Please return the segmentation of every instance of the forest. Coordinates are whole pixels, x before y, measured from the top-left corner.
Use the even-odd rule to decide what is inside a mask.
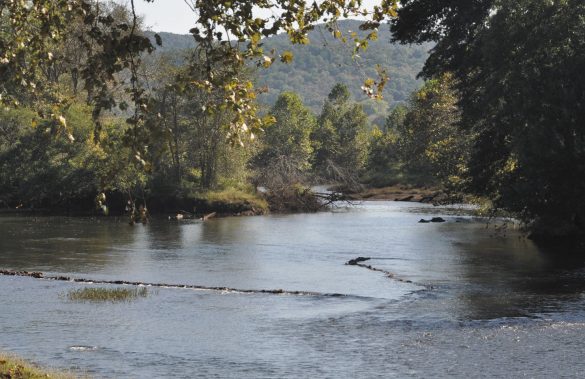
[[[67,2],[0,2],[0,94],[3,107],[0,112],[0,206],[7,208],[86,208],[99,213],[138,211],[139,204],[153,210],[167,211],[235,202],[239,206],[225,211],[235,213],[318,209],[320,204],[308,188],[314,184],[335,183],[346,192],[354,192],[365,186],[403,185],[441,188],[452,201],[475,200],[495,211],[521,219],[537,241],[582,241],[585,234],[585,69],[585,6],[579,1],[520,0],[516,2],[403,0],[399,8],[395,2],[384,2],[352,33],[338,19],[360,9],[353,3],[327,1],[305,8],[303,2],[278,3],[285,11],[270,23],[253,17],[247,1],[237,1],[229,4],[199,3],[200,25],[192,28],[193,47],[156,51],[157,45],[165,46],[165,36],[144,32],[133,9],[113,3],[81,2],[77,9]],[[288,72],[285,64],[299,64],[296,73],[311,72],[313,66],[341,65],[310,43],[317,24],[329,43],[344,43],[349,47],[340,51],[355,59],[366,51],[399,51],[378,37],[383,33],[396,43],[421,45],[431,52],[422,69],[420,82],[371,66],[373,59],[364,60],[363,82],[337,83],[316,81],[320,92],[309,89],[310,96],[299,96],[300,89],[281,85],[282,93],[269,92],[270,101],[260,102],[264,92]],[[421,84],[407,96],[396,91],[406,84]],[[225,29],[238,43],[225,40]],[[414,50],[418,59],[426,59],[421,50]],[[383,111],[370,111],[374,103]],[[286,47],[286,37],[295,47]]]
[[[291,63],[275,62],[269,69],[258,72],[256,76],[257,86],[266,87],[270,90],[257,98],[260,103],[272,106],[281,92],[289,91],[298,93],[306,105],[315,113],[319,113],[333,83],[346,83],[353,98],[364,105],[364,109],[375,123],[381,127],[390,108],[407,101],[410,94],[422,85],[422,80],[417,78],[417,74],[421,71],[433,43],[406,45],[391,42],[391,33],[387,26],[379,29],[377,40],[370,42],[367,50],[360,52],[359,57],[353,60],[351,47],[335,39],[324,24],[320,24],[307,34],[311,44],[305,46],[291,45],[286,35],[278,35],[265,38],[263,42],[265,51],[290,51],[294,57]],[[386,67],[391,78],[385,87],[382,100],[373,101],[364,96],[358,84],[367,76],[374,76],[376,63]],[[160,33],[163,43],[153,54],[177,52],[195,48],[195,43],[192,36],[169,33]],[[344,31],[360,31],[359,27],[363,22],[355,20],[340,20],[337,26]],[[154,42],[154,32],[147,31],[146,35]]]

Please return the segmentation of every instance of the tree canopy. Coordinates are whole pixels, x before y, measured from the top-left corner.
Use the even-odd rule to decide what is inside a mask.
[[[450,71],[454,73],[462,112],[461,127],[476,133],[470,160],[470,190],[481,195],[488,195],[497,207],[512,211],[531,223],[535,235],[585,237],[585,201],[582,195],[585,189],[585,55],[585,6],[582,1],[521,0],[512,2],[485,0],[464,2],[452,1],[409,0],[403,2],[393,28],[397,40],[407,43],[433,40],[437,42],[423,72],[424,76],[431,77]]]
[[[0,99],[4,105],[18,105],[23,96],[43,96],[48,108],[38,112],[42,118],[52,119],[57,131],[68,131],[62,108],[66,102],[58,86],[50,86],[42,68],[53,66],[58,59],[55,47],[70,36],[73,25],[83,25],[75,35],[85,56],[71,72],[81,73],[88,99],[94,107],[94,119],[97,135],[101,129],[100,116],[104,110],[111,111],[117,107],[123,111],[130,109],[131,113],[127,120],[132,127],[128,134],[129,140],[149,130],[148,92],[139,76],[141,53],[153,50],[154,46],[139,30],[139,22],[134,6],[135,0],[131,0],[129,13],[125,18],[116,18],[114,12],[104,11],[101,3],[88,0],[35,0],[31,1],[1,1],[0,7]],[[194,27],[189,30],[206,60],[206,78],[195,78],[188,83],[210,92],[225,93],[221,102],[206,104],[206,112],[234,112],[227,125],[230,139],[241,143],[241,138],[260,131],[269,121],[258,116],[251,102],[257,94],[252,82],[239,76],[240,68],[249,61],[254,61],[259,66],[269,67],[275,60],[290,62],[293,57],[290,51],[265,51],[260,39],[285,32],[292,44],[305,44],[309,42],[308,33],[320,22],[326,22],[333,37],[353,43],[356,52],[367,47],[369,41],[377,38],[377,29],[382,22],[395,15],[397,4],[396,0],[383,0],[371,9],[367,9],[361,0],[308,2],[304,0],[236,0],[227,2],[222,0],[188,1],[194,13]],[[369,18],[360,28],[368,32],[364,37],[355,33],[345,34],[335,26],[338,18],[360,16]],[[368,78],[364,83],[364,92],[373,97],[378,97],[388,79],[383,71],[379,70],[379,80]],[[111,92],[121,85],[125,88],[132,106]],[[255,15],[256,9],[273,11],[271,16],[260,18]],[[232,76],[218,75],[218,66],[224,71],[231,66]],[[142,148],[145,141],[137,141],[134,149]],[[155,40],[157,44],[163,43],[157,34]]]
[[[324,105],[313,137],[316,144],[315,165],[321,176],[325,179],[347,181],[357,181],[358,175],[364,166],[367,154],[368,132],[369,127],[367,118],[361,105],[351,101],[351,95],[346,85],[336,84],[331,90]]]

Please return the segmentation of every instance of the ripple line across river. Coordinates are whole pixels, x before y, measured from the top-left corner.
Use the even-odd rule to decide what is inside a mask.
[[[354,266],[358,266],[373,271],[380,272],[384,274],[389,278],[396,281],[412,284],[423,287],[427,290],[433,289],[432,285],[420,283],[413,282],[412,280],[405,279],[398,277],[393,273],[389,271],[382,269],[378,268],[365,264],[360,262],[362,262],[374,259],[378,260],[381,259],[386,259],[391,260],[395,258],[380,258],[360,257],[347,261],[346,265]]]
[[[17,271],[0,269],[0,275],[7,276],[16,276],[47,280],[94,284],[106,284],[123,285],[142,286],[166,288],[187,289],[239,293],[252,293],[261,294],[284,295],[309,296],[336,297],[355,297],[357,296],[337,293],[324,293],[312,291],[295,291],[279,289],[241,289],[228,287],[179,284],[156,283],[135,281],[117,280],[99,280],[84,278],[75,278],[66,276],[50,275],[46,275],[41,272]]]

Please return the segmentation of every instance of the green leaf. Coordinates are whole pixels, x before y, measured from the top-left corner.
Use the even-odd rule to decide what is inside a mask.
[[[294,57],[293,53],[289,51],[284,51],[281,56],[281,61],[284,63],[288,64],[292,62]]]

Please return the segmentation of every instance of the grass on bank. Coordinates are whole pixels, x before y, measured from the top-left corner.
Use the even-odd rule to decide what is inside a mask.
[[[67,297],[70,301],[84,302],[126,302],[142,297],[147,297],[149,292],[147,287],[131,288],[122,288],[88,287],[86,288],[72,290],[68,292]]]
[[[5,379],[45,379],[49,378],[54,379],[74,379],[78,377],[70,373],[41,368],[24,360],[13,356],[0,353],[0,378]]]
[[[266,200],[258,195],[234,188],[231,188],[219,191],[210,191],[203,194],[203,197],[208,201],[212,203],[218,203],[233,204],[246,203],[252,208],[265,211],[268,210],[268,204]]]

